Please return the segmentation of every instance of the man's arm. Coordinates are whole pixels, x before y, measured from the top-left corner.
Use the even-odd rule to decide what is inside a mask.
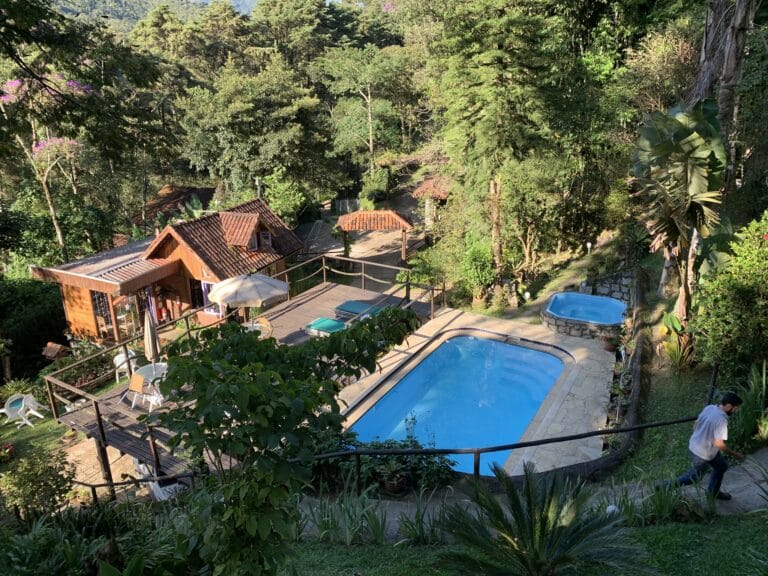
[[[743,460],[745,456],[741,453],[733,450],[728,447],[724,440],[720,439],[715,439],[714,444],[718,449],[724,453],[737,459],[738,460]]]

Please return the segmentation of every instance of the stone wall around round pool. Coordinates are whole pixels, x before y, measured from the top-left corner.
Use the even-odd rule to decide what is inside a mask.
[[[616,339],[620,338],[623,329],[624,323],[612,324],[600,324],[557,316],[548,311],[548,306],[541,310],[541,317],[544,324],[550,329],[561,334],[585,338],[600,339]]]

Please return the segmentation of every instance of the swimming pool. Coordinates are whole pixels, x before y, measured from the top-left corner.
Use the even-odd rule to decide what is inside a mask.
[[[468,336],[456,336],[444,341],[404,376],[350,427],[362,441],[393,439],[405,439],[410,431],[424,447],[449,448],[476,448],[514,443],[519,440],[564,368],[564,362],[555,355],[498,340]],[[494,461],[503,465],[510,451],[485,454],[481,456],[481,475],[491,475],[489,464]],[[451,455],[456,462],[455,470],[468,473],[473,472],[473,455]]]
[[[599,338],[610,339],[618,339],[622,332],[627,305],[622,301],[611,297],[591,295],[577,292],[558,292],[551,297],[546,308],[541,311],[541,317],[544,324],[553,331],[572,336],[595,339]]]
[[[548,304],[547,309],[550,313],[558,317],[598,324],[619,324],[623,322],[627,306],[620,300],[603,296],[598,296],[576,292],[560,292],[553,295]]]

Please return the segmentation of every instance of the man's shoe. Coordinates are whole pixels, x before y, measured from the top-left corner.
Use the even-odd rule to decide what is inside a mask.
[[[732,497],[729,493],[722,491],[720,491],[715,494],[715,498],[718,500],[728,501],[732,499]]]

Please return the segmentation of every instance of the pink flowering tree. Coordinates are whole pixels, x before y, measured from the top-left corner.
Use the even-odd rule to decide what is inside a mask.
[[[80,98],[90,96],[94,92],[90,85],[74,80],[69,80],[60,74],[46,75],[43,83],[25,79],[10,79],[3,83],[0,98],[0,112],[6,121],[25,119],[28,130],[26,134],[20,131],[14,133],[14,142],[27,160],[43,193],[49,214],[64,261],[69,261],[69,252],[61,224],[51,183],[52,175],[55,170],[65,177],[76,192],[75,168],[82,147],[76,140],[52,135],[52,130],[42,125],[40,117],[46,110],[50,110],[68,98]]]

